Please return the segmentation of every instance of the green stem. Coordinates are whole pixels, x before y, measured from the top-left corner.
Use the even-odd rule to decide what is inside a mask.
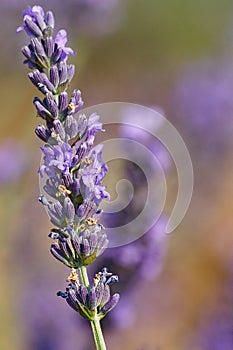
[[[81,281],[86,287],[89,287],[90,285],[88,276],[86,267],[85,266],[81,266],[79,269]]]
[[[104,339],[100,323],[100,321],[97,316],[95,319],[91,321],[90,321],[93,334],[95,342],[96,348],[98,350],[107,350]],[[85,266],[81,266],[79,269],[81,282],[87,287],[91,286],[90,285],[86,267]]]
[[[91,321],[92,332],[93,332],[96,348],[98,350],[106,350],[106,347],[102,331],[99,319],[97,317],[95,320]]]

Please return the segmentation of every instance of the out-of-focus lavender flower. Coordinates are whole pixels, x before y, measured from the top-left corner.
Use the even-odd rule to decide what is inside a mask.
[[[140,276],[140,281],[153,279],[160,272],[166,248],[165,240],[166,240],[165,234],[166,218],[161,218],[143,237],[134,242],[124,246],[115,248],[111,248],[106,251],[104,255],[105,259],[112,259],[119,267],[124,268],[135,271],[138,277]],[[133,278],[133,272],[131,273],[128,279]],[[137,229],[141,229],[139,226]],[[121,278],[122,282],[124,280]]]
[[[137,108],[136,104],[125,109],[122,113],[122,123],[120,126],[119,132],[121,137],[135,141],[141,143],[150,151],[154,154],[163,170],[166,171],[168,170],[171,164],[171,159],[167,150],[153,134],[153,131],[162,127],[163,125],[162,119],[156,117],[156,114],[159,113],[163,114],[163,112],[160,108],[156,107],[149,107],[144,109],[142,114],[141,108]],[[156,166],[155,162],[149,162],[145,165],[148,169],[152,168],[152,173],[156,171]],[[136,153],[134,145],[132,145],[132,149],[129,150],[129,153]],[[151,134],[146,131],[145,128],[151,130]]]
[[[145,235],[136,241],[124,246],[115,248],[110,248],[106,250],[102,257],[102,263],[108,266],[113,270],[120,271],[121,278],[118,286],[124,298],[121,298],[117,308],[111,313],[110,321],[115,327],[122,328],[126,328],[132,325],[137,316],[133,303],[134,296],[141,287],[147,282],[153,280],[158,277],[162,269],[166,254],[167,247],[165,234],[166,220],[165,218],[161,218]],[[116,220],[113,224],[120,226],[121,222]],[[137,227],[138,231],[143,228]],[[132,206],[130,210],[134,210]],[[126,314],[126,317],[121,316]]]
[[[227,149],[232,142],[233,124],[233,101],[232,97],[233,83],[233,76],[232,63],[226,62],[214,62],[208,59],[208,62],[201,62],[188,66],[183,72],[179,72],[179,76],[174,89],[174,97],[172,109],[175,114],[194,145],[199,153],[200,147],[202,152],[218,153]]]
[[[128,138],[139,142],[144,141],[145,142],[150,140],[151,136],[145,129],[145,127],[153,132],[157,129],[162,126],[162,120],[156,117],[156,113],[163,113],[161,109],[157,107],[152,106],[144,109],[138,108],[136,104],[123,109],[121,117],[122,121],[122,124],[120,124],[120,136]]]
[[[0,145],[0,163],[2,166],[0,174],[0,186],[3,185],[14,182],[20,178],[26,170],[27,164],[26,149],[16,140],[12,139],[12,140],[8,139],[1,142]]]
[[[116,327],[125,328],[132,325],[136,317],[136,312],[132,303],[134,294],[136,294],[139,288],[147,281],[155,279],[161,271],[166,253],[166,237],[165,230],[167,218],[163,216],[154,224],[152,228],[139,239],[129,244],[120,247],[107,249],[103,254],[104,264],[114,270],[120,271],[121,279],[119,283],[123,295],[116,309],[111,314],[110,320]],[[132,232],[127,231],[127,223],[134,219],[140,212],[144,205],[143,200],[146,198],[144,194],[147,190],[147,181],[155,181],[155,196],[157,187],[159,192],[157,168],[151,161],[151,158],[141,160],[143,163],[143,169],[140,169],[137,165],[131,162],[124,162],[123,164],[126,177],[131,183],[134,189],[134,196],[131,202],[120,212],[108,214],[104,214],[105,221],[110,227],[114,227],[126,225],[125,235],[132,235]],[[160,154],[159,162],[164,171],[168,171],[171,163],[169,155],[165,148],[153,136],[153,130],[161,126],[156,119],[156,113],[148,109],[143,116],[138,108],[134,107],[127,109],[122,117],[122,121],[119,132],[121,137],[139,142],[157,157]],[[135,147],[129,145],[125,151],[129,155],[129,160],[134,153],[136,159],[139,155]],[[131,228],[134,230],[144,231],[143,221],[141,227],[138,225]],[[146,167],[149,171],[150,178],[146,178],[142,170]],[[152,135],[145,131],[145,124],[152,131]],[[154,207],[151,211],[148,215],[154,215]]]

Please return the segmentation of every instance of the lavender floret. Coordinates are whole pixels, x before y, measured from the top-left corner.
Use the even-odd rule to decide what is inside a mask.
[[[65,62],[61,62],[61,64],[59,66],[59,78],[60,84],[64,84],[67,81],[68,77],[67,66]]]
[[[68,39],[67,38],[67,33],[66,31],[62,29],[57,34],[55,38],[55,43],[62,49],[62,53],[60,59],[60,61],[66,61],[70,54],[75,55],[77,54],[69,47],[64,46],[66,45]]]
[[[43,126],[45,125],[38,125],[35,130],[36,135],[43,141],[45,142],[49,142],[48,141],[51,135],[51,131],[50,131]]]
[[[50,11],[48,11],[45,17],[46,22],[49,27],[53,29],[54,29],[54,25],[55,23],[53,13]]]
[[[63,93],[59,94],[58,104],[60,112],[64,112],[65,113],[67,112],[68,104],[68,94],[65,92],[61,92]],[[67,117],[68,119],[68,116]]]
[[[56,88],[58,87],[59,81],[59,77],[58,68],[55,64],[55,66],[52,66],[50,69],[49,74],[49,78],[51,82],[55,87]]]
[[[30,36],[35,37],[41,37],[43,36],[42,32],[39,27],[39,26],[34,23],[33,21],[28,18],[25,18],[25,30],[27,30],[27,32],[28,32]]]

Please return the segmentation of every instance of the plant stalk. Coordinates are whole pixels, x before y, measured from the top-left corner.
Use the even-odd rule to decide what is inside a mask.
[[[99,318],[97,317],[95,317],[95,319],[91,321],[90,321],[93,334],[96,347],[97,350],[107,350],[101,327]],[[81,282],[87,287],[91,286],[90,285],[86,267],[85,266],[81,266],[79,269]]]

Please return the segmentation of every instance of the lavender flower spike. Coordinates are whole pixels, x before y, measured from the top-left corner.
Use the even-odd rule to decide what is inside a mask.
[[[106,249],[108,242],[104,227],[98,222],[102,212],[99,208],[101,201],[110,196],[102,183],[108,169],[102,158],[102,145],[94,146],[95,134],[103,131],[98,114],[92,114],[89,118],[83,114],[75,117],[82,107],[83,103],[80,90],[75,89],[69,98],[67,90],[74,75],[74,66],[66,64],[69,56],[76,54],[71,48],[66,47],[67,35],[65,30],[61,30],[53,37],[54,25],[54,18],[51,11],[46,13],[41,6],[29,7],[23,14],[24,25],[18,28],[17,32],[25,31],[30,40],[29,44],[23,47],[22,52],[26,58],[25,62],[32,71],[28,75],[29,79],[42,95],[42,99],[36,96],[33,101],[38,115],[44,121],[45,125],[38,125],[35,131],[36,135],[45,143],[41,149],[43,157],[39,170],[39,175],[45,179],[44,192],[38,199],[46,208],[53,227],[49,235],[53,242],[50,248],[52,255],[66,266],[72,269],[68,279],[69,284],[65,292],[59,292],[58,295],[64,297],[72,308],[90,321],[97,349],[105,350],[106,348],[99,321],[115,307],[119,299],[119,294],[110,295],[110,284],[118,281],[118,277],[108,273],[106,269],[96,275],[93,283],[90,287],[86,266],[94,262],[97,257]]]

